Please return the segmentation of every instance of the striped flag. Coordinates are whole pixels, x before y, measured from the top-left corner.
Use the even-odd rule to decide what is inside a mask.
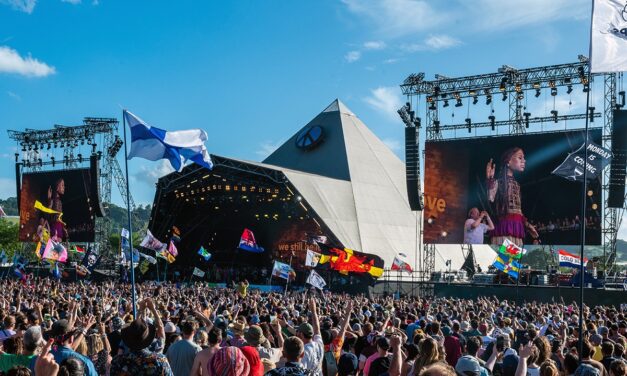
[[[511,258],[499,255],[495,260],[493,264],[494,267],[517,279],[519,276],[519,272],[522,267],[520,263]]]
[[[406,261],[407,257],[404,253],[398,253],[395,257],[392,265],[391,270],[398,270],[405,271],[409,273],[413,273],[413,270],[408,262]]]
[[[564,250],[560,249],[558,252],[559,266],[561,267],[580,268],[580,257],[567,252]],[[589,260],[584,257],[584,268]]]

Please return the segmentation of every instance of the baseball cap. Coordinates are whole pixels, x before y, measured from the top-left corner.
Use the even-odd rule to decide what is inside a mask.
[[[312,325],[308,323],[302,323],[298,328],[298,332],[302,333],[305,337],[313,337],[314,333],[314,331]]]
[[[24,346],[28,349],[33,349],[44,344],[45,342],[43,338],[42,331],[40,326],[32,326],[25,331],[23,335],[23,342]]]
[[[470,376],[470,375],[479,376],[481,373],[481,367],[479,361],[475,358],[468,355],[460,357],[457,363],[455,369],[458,374]]]

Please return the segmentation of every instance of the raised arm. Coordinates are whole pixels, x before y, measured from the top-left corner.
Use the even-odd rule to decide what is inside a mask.
[[[310,298],[309,305],[309,307],[312,313],[312,324],[311,322],[314,331],[314,335],[320,335],[320,326],[318,314],[317,310],[317,306],[316,302],[314,298]]]

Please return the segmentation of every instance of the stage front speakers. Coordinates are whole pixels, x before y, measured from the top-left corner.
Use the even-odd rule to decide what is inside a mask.
[[[94,211],[95,215],[99,217],[104,217],[105,213],[100,197],[99,187],[100,175],[99,162],[99,158],[97,154],[92,154],[90,157],[90,205]]]
[[[414,211],[422,210],[423,208],[421,197],[420,182],[419,150],[417,133],[418,129],[415,127],[405,127],[405,148],[406,170],[406,177],[408,200],[411,210]]]
[[[625,201],[625,185],[627,162],[627,110],[615,110],[613,113],[613,130],[611,136],[612,145],[611,149],[613,156],[610,166],[609,187],[607,201],[608,207],[615,208],[623,208]]]

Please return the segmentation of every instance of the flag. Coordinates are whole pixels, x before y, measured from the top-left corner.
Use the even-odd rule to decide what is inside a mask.
[[[602,171],[610,162],[612,158],[612,154],[610,150],[604,148],[592,142],[588,142],[587,151],[588,149],[588,162],[585,164],[585,153],[584,144],[571,154],[570,152],[564,161],[551,173],[572,181],[583,181],[584,168],[588,169],[587,180],[593,180],[600,176]]]
[[[59,279],[61,278],[61,274],[58,265],[59,264],[55,261],[56,262],[52,262],[50,266],[50,271],[52,275],[55,279]]]
[[[502,254],[507,257],[519,260],[527,253],[527,250],[518,246],[507,239],[505,239],[502,245],[499,247],[498,252]]]
[[[48,260],[56,261],[64,263],[67,261],[68,256],[66,248],[59,242],[58,244],[51,239],[49,239],[42,254],[42,258]]]
[[[592,24],[590,42],[590,69],[591,73],[621,72],[627,71],[627,2],[618,0],[594,0],[592,10]]]
[[[44,243],[38,241],[35,251],[37,258],[41,260],[45,247]],[[47,241],[46,242],[47,244]]]
[[[315,267],[317,266],[321,256],[322,255],[318,253],[311,250],[307,249],[306,259],[305,266],[311,267]]]
[[[34,206],[34,208],[46,213],[51,214],[62,214],[62,213],[49,208],[43,205],[40,201],[36,200]]]
[[[0,264],[4,265],[5,264],[6,264],[8,260],[6,254],[4,250],[2,250],[2,252],[0,254]]]
[[[175,170],[181,171],[185,162],[190,161],[212,170],[213,165],[210,157],[204,144],[207,139],[207,133],[203,130],[199,129],[195,129],[176,131],[168,131],[157,128],[151,126],[128,111],[124,110],[124,117],[130,128],[131,132],[131,148],[128,158],[139,157],[153,161],[161,159],[167,159]]]
[[[171,232],[172,232],[171,241],[172,241],[178,244],[179,242],[180,244],[180,231],[177,226],[173,226]]]
[[[498,255],[493,264],[494,267],[506,273],[514,278],[518,278],[520,267],[521,269],[521,264],[511,258],[499,255]]]
[[[311,270],[310,274],[305,282],[321,290],[323,289],[326,284],[324,280],[315,270]]]
[[[142,253],[141,254],[138,250],[139,257],[145,259],[145,261],[146,261],[151,264],[156,264],[157,262],[156,258],[153,257],[149,255]]]
[[[14,274],[22,281],[20,282],[26,282],[28,278],[27,276],[26,269],[26,265],[28,264],[28,260],[20,256],[14,256],[13,261]]]
[[[5,212],[2,207],[1,205],[0,208],[0,218],[6,217],[7,216]]]
[[[409,273],[410,273],[414,272],[410,265],[406,260],[407,260],[407,255],[403,253],[398,253],[395,257],[392,265],[391,270],[398,270],[405,271]]]
[[[290,265],[277,261],[275,261],[273,266],[272,275],[272,276],[289,280],[290,278],[294,278],[296,274],[294,270]]]
[[[322,253],[319,263],[319,265],[328,265],[330,269],[334,270],[346,275],[350,273],[365,274],[377,279],[383,274],[384,262],[379,256],[371,254],[356,251],[346,248],[337,248],[318,243]]]
[[[558,254],[559,266],[561,267],[580,268],[580,257],[567,252],[565,250],[559,249]],[[587,263],[588,259],[584,257],[584,268]]]
[[[79,246],[75,245],[73,245],[70,249],[71,252],[80,253],[84,254],[85,253],[85,249]]]
[[[139,262],[140,260],[140,252],[135,248],[133,248],[132,253],[132,262],[135,263]],[[129,249],[125,249],[124,252],[124,261],[130,261],[131,259],[131,252]]]
[[[311,233],[306,233],[306,241],[308,244],[325,243],[327,242],[327,237],[322,235],[318,235]]]
[[[171,255],[175,257],[178,255],[178,251],[173,241],[170,241],[168,248],[168,251]]]
[[[140,246],[145,248],[150,249],[156,252],[160,252],[166,248],[166,245],[154,237],[150,231],[151,230],[146,230],[146,235],[140,244]]]
[[[173,263],[175,260],[175,258],[171,253],[164,249],[156,255],[166,260],[169,263]]]
[[[98,265],[101,258],[99,251],[96,247],[90,247],[86,252],[80,264],[90,273],[92,273],[97,265]]]
[[[149,260],[144,260],[140,263],[139,268],[141,274],[144,274],[148,271],[150,264],[148,261]]]
[[[244,229],[241,237],[240,242],[238,247],[243,250],[258,253],[264,252],[264,248],[257,245],[254,235],[252,231],[248,229]]]
[[[121,238],[129,239],[130,237],[130,233],[128,229],[122,228],[121,231]]]
[[[206,262],[208,262],[212,256],[212,254],[210,253],[201,246],[199,250],[198,249],[198,254],[203,257]]]
[[[193,271],[193,275],[198,277],[203,278],[205,276],[205,272],[200,269],[196,267],[195,267]]]

